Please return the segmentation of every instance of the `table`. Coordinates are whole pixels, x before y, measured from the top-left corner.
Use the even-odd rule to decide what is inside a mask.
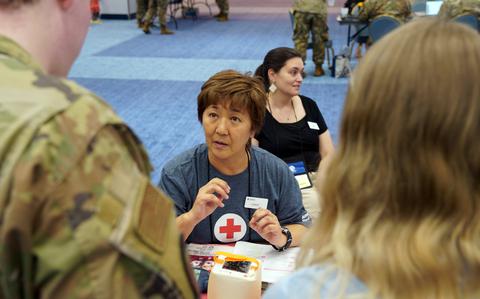
[[[339,14],[336,19],[339,24],[342,25],[348,25],[347,40],[347,46],[349,47],[352,40],[356,38],[361,32],[367,28],[369,24],[368,21],[361,21],[358,17],[350,15],[345,16],[343,17]],[[359,30],[352,35],[351,32],[351,26],[353,25],[364,25]]]

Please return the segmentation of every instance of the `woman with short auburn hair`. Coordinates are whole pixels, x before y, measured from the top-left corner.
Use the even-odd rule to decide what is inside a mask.
[[[177,225],[188,243],[232,243],[241,240],[245,241],[269,243],[281,251],[291,246],[298,246],[310,222],[310,217],[302,205],[300,191],[293,175],[286,164],[271,154],[257,147],[251,147],[250,140],[262,125],[265,113],[266,95],[259,79],[229,69],[215,74],[204,83],[198,96],[198,118],[204,128],[205,142],[179,155],[168,162],[162,170],[160,186],[174,201],[177,214]]]
[[[264,298],[379,298],[383,299],[466,298],[480,298],[480,137],[480,38],[477,32],[463,25],[434,19],[426,19],[406,24],[374,45],[360,63],[351,80],[342,119],[338,150],[328,165],[322,165],[321,170],[328,169],[319,183],[322,185],[322,216],[306,237],[298,262],[301,268],[297,273],[272,287]],[[302,289],[288,289],[302,282]]]

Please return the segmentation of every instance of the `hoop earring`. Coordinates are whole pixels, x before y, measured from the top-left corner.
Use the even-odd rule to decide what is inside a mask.
[[[277,85],[276,87],[275,83],[273,83],[269,86],[269,90],[271,93],[275,93],[276,89],[277,91]]]

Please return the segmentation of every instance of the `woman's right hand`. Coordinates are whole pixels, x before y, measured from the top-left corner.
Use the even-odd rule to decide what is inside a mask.
[[[223,200],[227,199],[229,198],[230,188],[228,184],[223,180],[218,178],[214,178],[198,190],[198,192],[193,206],[190,212],[194,219],[199,222],[211,214],[216,208],[220,207],[224,207]]]

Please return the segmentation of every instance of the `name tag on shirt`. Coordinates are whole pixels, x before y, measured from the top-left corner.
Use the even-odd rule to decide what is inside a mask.
[[[268,199],[266,198],[255,197],[247,196],[245,200],[245,204],[244,206],[245,208],[254,209],[262,208],[267,209],[268,203]]]
[[[307,121],[307,123],[310,128],[311,129],[316,130],[320,130],[318,124],[315,122],[313,122]]]

